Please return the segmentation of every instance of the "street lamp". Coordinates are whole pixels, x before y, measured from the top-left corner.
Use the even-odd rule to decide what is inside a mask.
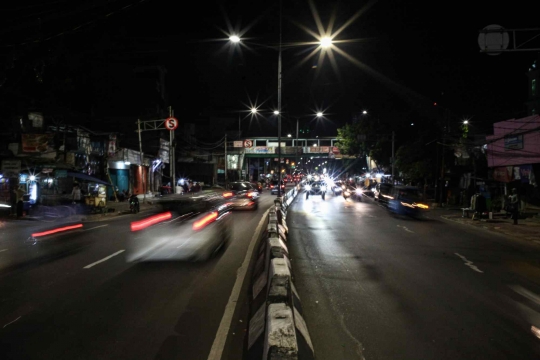
[[[281,116],[282,103],[281,99],[282,87],[282,25],[281,8],[280,11],[279,35],[278,58],[278,107],[273,114],[277,116],[278,130],[278,188],[277,197],[281,197],[281,181],[282,177],[281,164]],[[333,41],[331,37],[322,37],[319,42],[319,44],[322,49],[326,49],[332,47]],[[228,38],[232,43],[236,44],[241,41],[240,37],[236,35],[232,35]],[[298,130],[297,132],[297,139],[298,137]],[[319,115],[322,116],[322,113]],[[318,112],[317,116],[319,116]]]

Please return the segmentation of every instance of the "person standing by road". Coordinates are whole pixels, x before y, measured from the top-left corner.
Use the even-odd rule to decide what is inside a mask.
[[[81,190],[78,184],[75,184],[72,191],[72,198],[73,204],[79,204],[81,200]]]
[[[18,218],[23,216],[24,206],[23,197],[25,194],[25,190],[24,192],[23,186],[19,186],[17,190],[15,190],[16,200],[16,214],[17,218]]]
[[[518,224],[519,212],[519,199],[516,188],[512,188],[512,194],[510,197],[510,204],[512,212],[513,225],[517,225]]]

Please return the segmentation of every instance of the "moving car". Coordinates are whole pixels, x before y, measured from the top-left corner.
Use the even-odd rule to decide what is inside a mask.
[[[126,258],[128,262],[165,261],[179,260],[188,261],[196,261],[207,260],[225,246],[232,236],[231,208],[227,201],[222,197],[220,191],[212,194],[202,195],[198,193],[175,199],[166,198],[155,202],[156,210],[137,221],[131,222],[131,232],[127,239]]]
[[[331,188],[331,190],[335,196],[341,195],[345,187],[344,181],[338,180],[334,182]]]
[[[392,197],[391,193],[394,186],[393,184],[385,183],[378,183],[375,187],[373,191],[374,195],[374,200],[375,200],[384,205],[387,205],[389,200],[393,198]]]
[[[400,215],[405,215],[413,217],[418,217],[430,210],[429,207],[419,192],[418,188],[411,186],[393,186],[391,193],[391,199],[388,200],[388,209],[393,213]]]
[[[325,196],[327,189],[326,184],[322,181],[313,181],[312,183],[306,184],[304,188],[306,193],[306,199],[309,199],[310,194],[311,195],[319,195],[321,196],[323,200],[325,200]]]
[[[359,187],[355,187],[351,185],[343,185],[344,189],[342,190],[343,196],[345,199],[350,198],[357,201],[362,201],[363,194],[363,190]]]
[[[271,194],[278,194],[278,180],[272,180],[270,183]],[[285,191],[285,184],[282,179],[281,184],[281,193],[283,194]]]
[[[235,182],[231,182],[228,186],[227,190],[223,191],[223,196],[231,205],[235,210],[256,210],[258,207],[259,192],[254,187],[252,184],[246,181],[239,181]]]

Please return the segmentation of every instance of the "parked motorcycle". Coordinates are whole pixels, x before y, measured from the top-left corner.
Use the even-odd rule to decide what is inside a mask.
[[[132,194],[129,199],[130,207],[130,212],[134,214],[139,212],[140,210],[140,206],[138,198],[135,194]]]

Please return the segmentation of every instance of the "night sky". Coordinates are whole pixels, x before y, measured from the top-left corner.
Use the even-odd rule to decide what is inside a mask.
[[[534,52],[514,52],[492,56],[480,53],[477,41],[479,30],[490,24],[498,24],[508,29],[536,28],[537,20],[533,10],[515,5],[495,6],[488,1],[435,3],[403,1],[379,1],[313,2],[324,28],[333,21],[333,32],[344,27],[334,40],[340,51],[333,51],[335,62],[327,57],[317,68],[318,56],[306,58],[317,46],[308,43],[317,41],[308,31],[319,33],[310,3],[306,1],[283,1],[281,23],[283,72],[282,95],[284,132],[294,131],[296,117],[308,123],[316,111],[323,110],[326,119],[312,121],[319,135],[335,135],[335,130],[364,109],[373,117],[391,122],[410,121],[403,114],[428,114],[436,102],[438,107],[447,109],[453,121],[469,118],[478,131],[490,132],[490,123],[524,115],[524,102],[527,96],[527,70],[538,55]],[[0,36],[2,58],[9,59],[15,51],[26,51],[31,44],[24,43],[41,33],[40,52],[49,51],[61,42],[72,53],[88,54],[84,58],[96,57],[95,44],[103,39],[103,33],[122,34],[130,41],[115,57],[116,66],[163,65],[167,68],[167,92],[176,117],[186,120],[208,115],[220,117],[245,117],[250,104],[257,105],[264,115],[277,108],[277,46],[280,36],[280,1],[216,1],[174,2],[151,0],[133,2],[119,0],[82,2],[50,1],[48,6],[35,7],[36,2],[18,2],[10,6],[2,5]],[[81,96],[73,106],[84,113],[97,94],[109,94],[111,108],[118,104],[129,107],[129,101],[141,101],[130,87],[109,84],[95,69],[85,77],[92,94]],[[275,117],[265,115],[251,121],[248,115],[242,127],[253,135],[274,133]],[[226,40],[229,34],[243,32],[244,46],[232,48]],[[5,60],[3,70],[9,81],[4,83],[4,89],[15,81]],[[539,38],[523,46],[527,48],[540,48]],[[540,31],[521,35],[526,40]],[[112,72],[103,65],[103,77]],[[80,65],[75,71],[85,73],[85,67]],[[113,95],[125,100],[115,102]],[[90,8],[80,9],[86,3]]]

